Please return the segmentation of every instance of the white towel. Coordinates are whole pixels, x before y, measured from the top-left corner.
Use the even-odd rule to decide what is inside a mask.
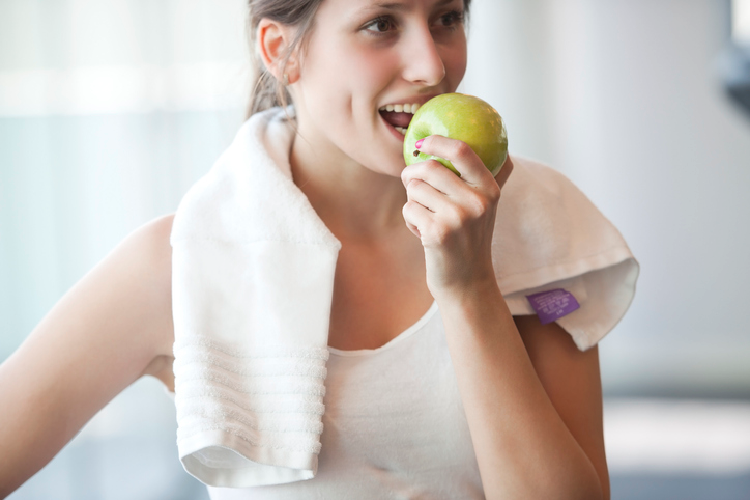
[[[172,230],[175,400],[178,426],[178,451],[185,470],[210,486],[239,488],[309,479],[316,475],[322,423],[327,336],[336,262],[340,245],[293,182],[288,158],[293,136],[291,110],[273,109],[253,116],[240,129],[232,144],[210,171],[185,195],[176,213]],[[639,267],[620,234],[565,177],[549,168],[530,161],[514,158],[516,168],[502,194],[495,232],[494,258],[498,282],[514,314],[532,314],[526,294],[563,287],[574,295],[582,307],[558,320],[572,335],[581,350],[595,344],[622,318],[632,299]]]
[[[639,266],[620,232],[567,177],[545,165],[513,156],[514,169],[501,195],[493,237],[493,262],[497,280],[504,297],[514,315],[535,313],[526,296],[543,291],[563,288],[572,294],[581,306],[578,310],[557,319],[557,323],[570,333],[580,350],[585,350],[593,346],[621,320],[633,300]]]

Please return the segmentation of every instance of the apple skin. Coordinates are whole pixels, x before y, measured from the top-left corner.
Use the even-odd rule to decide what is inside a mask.
[[[414,115],[407,129],[404,140],[403,156],[407,166],[422,161],[432,159],[436,160],[460,176],[460,174],[449,160],[421,153],[414,157],[416,141],[431,135],[439,135],[463,141],[475,152],[495,177],[508,157],[508,140],[506,126],[498,112],[483,100],[475,96],[459,93],[445,93],[434,97],[418,109]]]

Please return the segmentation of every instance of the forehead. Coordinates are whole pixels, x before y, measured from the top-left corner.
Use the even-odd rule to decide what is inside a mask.
[[[341,16],[354,13],[366,13],[369,11],[400,11],[431,10],[452,5],[457,6],[466,5],[466,0],[323,0],[318,10],[334,14],[338,12]]]

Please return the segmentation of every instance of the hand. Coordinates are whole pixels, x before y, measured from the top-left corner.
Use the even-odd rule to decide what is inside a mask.
[[[403,216],[410,231],[421,239],[425,252],[427,272],[427,284],[433,296],[452,290],[463,290],[467,287],[485,284],[495,279],[492,263],[491,247],[497,206],[502,188],[514,168],[509,157],[495,179],[469,146],[463,142],[436,135],[426,137],[419,150],[427,154],[449,159],[460,173],[460,177],[433,159],[408,166],[402,172],[401,178],[407,192],[407,201],[403,209]]]

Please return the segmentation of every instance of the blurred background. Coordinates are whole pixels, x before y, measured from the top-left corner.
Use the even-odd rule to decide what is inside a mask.
[[[471,22],[469,69],[461,90],[481,96],[495,106],[507,120],[512,153],[544,161],[569,176],[620,229],[642,266],[638,290],[629,314],[600,345],[605,396],[605,432],[614,499],[750,499],[750,337],[746,317],[750,262],[750,112],[738,103],[750,90],[750,1],[739,0],[474,0]],[[174,212],[182,195],[210,166],[231,140],[244,117],[249,74],[243,0],[0,0],[0,362],[9,356],[60,297],[132,230],[157,216]],[[176,454],[174,405],[158,381],[146,378],[134,384],[97,415],[54,461],[9,498],[14,499],[206,499],[205,488],[182,470]]]

